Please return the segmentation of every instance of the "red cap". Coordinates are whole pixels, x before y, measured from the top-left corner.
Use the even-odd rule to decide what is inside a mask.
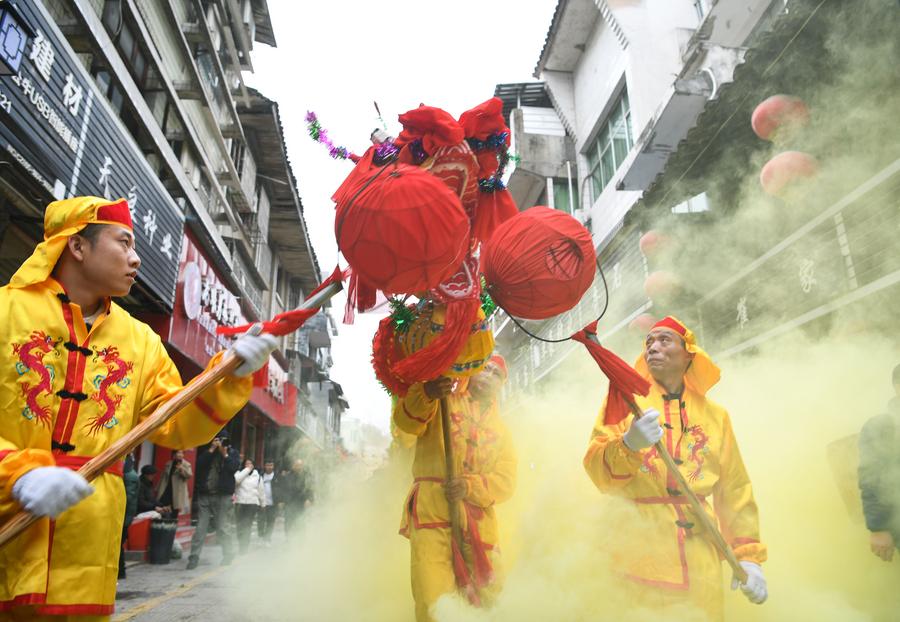
[[[686,336],[687,331],[687,327],[671,316],[666,316],[666,317],[654,324],[651,330],[658,328],[667,328],[677,333],[683,337]]]
[[[494,363],[502,370],[504,379],[508,379],[508,371],[507,364],[504,358],[498,354],[494,354],[488,361]]]

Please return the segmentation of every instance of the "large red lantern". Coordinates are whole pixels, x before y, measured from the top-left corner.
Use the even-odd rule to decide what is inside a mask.
[[[809,111],[805,103],[800,98],[784,95],[774,95],[761,102],[752,113],[751,124],[754,132],[761,138],[765,140],[774,140],[801,127],[805,126],[809,121]]]
[[[815,158],[806,153],[797,151],[787,151],[776,155],[765,164],[760,173],[760,182],[765,192],[770,195],[777,196],[783,195],[790,186],[799,181],[813,177],[818,172],[818,164]]]
[[[590,233],[574,218],[560,211],[538,205],[520,213],[501,224],[482,248],[482,267],[489,293],[501,308],[512,315],[527,319],[545,319],[573,308],[593,282],[596,266],[596,256]]]
[[[390,164],[374,172],[366,182],[356,186],[355,191],[342,196],[343,201],[336,206],[335,233],[339,248],[355,272],[368,284],[388,293],[415,293],[431,289],[455,273],[466,254],[469,236],[469,221],[459,199],[440,179],[416,167],[400,164]]]

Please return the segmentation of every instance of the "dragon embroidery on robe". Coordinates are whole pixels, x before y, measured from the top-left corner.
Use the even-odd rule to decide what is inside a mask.
[[[21,415],[30,420],[35,419],[40,423],[49,427],[51,416],[49,407],[41,405],[38,401],[38,397],[43,394],[50,394],[52,389],[53,372],[43,361],[44,356],[54,349],[55,344],[53,340],[42,331],[33,331],[28,342],[21,344],[12,344],[13,354],[18,356],[16,368],[20,375],[30,370],[37,374],[40,380],[37,384],[33,385],[29,382],[23,382],[21,386],[26,403]]]
[[[90,397],[101,405],[101,412],[89,421],[90,432],[94,434],[104,427],[112,427],[118,423],[115,413],[124,396],[120,395],[110,395],[109,390],[115,385],[125,388],[131,383],[126,374],[132,370],[133,364],[120,358],[118,350],[115,346],[109,346],[97,351],[97,355],[107,367],[107,376],[97,376],[94,383],[98,390]]]

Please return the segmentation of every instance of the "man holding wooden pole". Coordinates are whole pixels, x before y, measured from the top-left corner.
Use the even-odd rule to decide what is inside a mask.
[[[751,602],[761,604],[767,597],[767,588],[760,564],[766,560],[766,547],[759,540],[758,512],[748,475],[742,461],[726,410],[706,398],[706,393],[720,378],[720,370],[696,343],[693,333],[671,315],[658,322],[647,335],[644,351],[635,364],[636,371],[652,383],[649,396],[635,398],[643,417],[611,411],[620,408],[608,400],[598,419],[583,465],[599,490],[632,499],[645,522],[632,526],[641,539],[623,554],[622,567],[636,605],[654,609],[681,605],[695,608],[714,620],[723,619],[723,605],[721,556],[717,546],[729,547],[746,581],[732,580],[732,589],[739,587]],[[690,503],[690,492],[696,496],[710,520],[697,516]],[[663,454],[668,453],[683,477],[678,477],[666,467]],[[690,491],[683,491],[681,481],[687,482]]]
[[[445,376],[432,381],[413,385],[405,397],[398,399],[394,406],[393,419],[398,428],[417,437],[413,468],[414,482],[405,504],[400,533],[411,540],[411,579],[417,621],[431,621],[430,608],[442,595],[460,588],[474,605],[487,604],[499,591],[498,527],[493,506],[510,498],[515,488],[517,463],[510,436],[499,414],[497,403],[500,388],[506,379],[506,367],[502,357],[494,356],[471,378],[454,379]],[[451,457],[451,469],[447,468],[447,454]],[[443,438],[450,438],[449,452]]]
[[[140,265],[127,201],[109,201],[94,197],[78,197],[51,203],[45,213],[44,240],[0,292],[0,340],[9,358],[0,373],[0,526],[23,509],[42,518],[0,548],[0,616],[34,619],[77,616],[81,619],[106,619],[113,611],[124,501],[121,461],[89,483],[75,471],[108,448],[184,388],[177,370],[157,335],[110,299],[130,292]],[[230,375],[218,381],[156,431],[149,439],[165,447],[184,448],[207,443],[249,399],[253,372],[263,366],[278,343],[272,335],[240,336],[231,349],[244,362]],[[212,368],[222,357],[222,352],[209,363]]]

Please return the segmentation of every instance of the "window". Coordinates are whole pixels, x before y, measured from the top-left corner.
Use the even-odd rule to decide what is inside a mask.
[[[569,181],[565,178],[553,178],[552,182],[553,186],[553,205],[555,209],[568,213],[571,211],[569,188]]]
[[[633,137],[630,116],[630,109],[627,91],[624,90],[613,106],[607,118],[602,125],[600,131],[595,139],[589,146],[585,154],[587,158],[592,181],[593,195],[595,200],[612,179],[617,169],[622,163],[633,145]]]
[[[697,195],[671,208],[672,213],[696,213],[708,211],[710,208],[707,194],[705,192]]]

